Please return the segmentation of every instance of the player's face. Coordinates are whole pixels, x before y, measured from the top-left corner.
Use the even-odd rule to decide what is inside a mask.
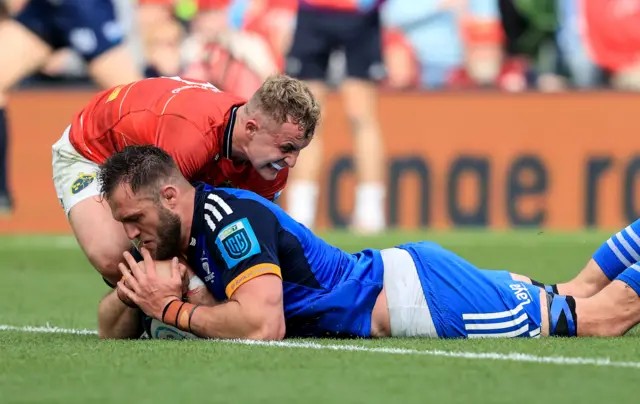
[[[145,247],[155,260],[167,260],[179,255],[182,223],[178,215],[165,207],[159,202],[151,198],[132,194],[127,187],[120,187],[114,193],[109,201],[114,218],[122,223],[129,239],[139,241],[138,247]]]
[[[151,252],[153,257],[158,260],[168,260],[180,255],[181,221],[179,216],[161,205],[160,204],[158,213],[159,221],[157,233],[157,239],[155,249],[155,255],[152,249]]]
[[[274,180],[281,169],[288,167],[294,167],[299,154],[302,149],[308,146],[310,139],[305,139],[304,134],[297,125],[289,123],[285,123],[281,125],[274,125],[271,127],[258,128],[248,144],[247,152],[247,156],[252,165],[260,174],[265,179],[270,180]]]

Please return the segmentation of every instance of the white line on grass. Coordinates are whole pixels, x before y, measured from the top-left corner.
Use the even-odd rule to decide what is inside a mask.
[[[63,328],[51,326],[47,324],[46,326],[22,326],[0,325],[0,331],[14,331],[18,332],[39,333],[69,334],[82,335],[97,335],[97,331],[93,330],[85,329],[75,329]]]
[[[399,348],[378,348],[354,345],[324,344],[312,342],[277,341],[224,340],[219,340],[210,342],[273,347],[308,349],[363,352],[405,355],[419,355],[441,357],[447,357],[467,359],[493,360],[519,362],[564,365],[582,365],[608,367],[640,369],[640,362],[633,362],[613,361],[607,358],[564,357],[560,356],[541,356],[519,353],[471,352],[435,350],[422,350]],[[96,335],[97,331],[85,329],[73,329],[54,327],[49,325],[40,327],[32,326],[22,326],[0,325],[0,331],[11,331],[37,333],[72,334],[77,335]]]

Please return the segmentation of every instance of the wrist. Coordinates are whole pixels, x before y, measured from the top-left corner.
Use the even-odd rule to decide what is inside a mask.
[[[165,306],[161,317],[161,321],[166,324],[177,328],[184,331],[191,332],[191,320],[194,312],[199,306],[199,305],[188,303],[176,298],[176,299],[169,301]]]

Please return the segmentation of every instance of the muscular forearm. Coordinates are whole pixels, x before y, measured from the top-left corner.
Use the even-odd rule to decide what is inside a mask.
[[[280,340],[284,338],[285,331],[284,314],[281,309],[265,310],[253,309],[249,307],[244,307],[237,301],[231,300],[225,303],[212,307],[199,306],[193,313],[190,326],[193,333],[201,337],[210,338],[232,339],[237,338],[242,339],[265,340]]]
[[[124,304],[118,297],[114,289],[104,297],[99,304],[98,311],[98,333],[100,338],[107,339],[126,339],[139,337],[142,311],[136,308],[131,308]]]

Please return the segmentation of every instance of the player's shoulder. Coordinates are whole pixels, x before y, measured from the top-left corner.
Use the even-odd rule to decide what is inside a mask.
[[[161,76],[159,77],[143,78],[143,79],[119,86],[117,86],[127,90],[130,86],[132,90],[136,89],[145,92],[149,91],[154,92],[164,93],[168,95],[175,96],[182,94],[186,92],[200,94],[207,96],[213,99],[226,100],[233,102],[246,103],[246,100],[229,93],[222,91],[212,84],[201,80],[184,78],[179,76]],[[192,105],[192,107],[197,107],[197,105]]]
[[[210,232],[219,232],[221,228],[235,221],[243,219],[258,226],[268,225],[273,226],[278,216],[274,210],[277,206],[266,199],[250,191],[241,189],[227,188],[216,188],[203,183],[198,183],[197,188],[199,195],[196,199],[200,204],[199,208],[202,213],[202,220],[204,220]]]
[[[220,90],[210,83],[197,80],[186,79],[179,77],[162,77],[157,79],[159,82],[158,86],[163,87],[165,92],[164,102],[158,114],[165,115],[178,115],[192,121],[199,126],[208,127],[224,125],[231,117],[232,108],[246,104],[248,100]]]
[[[218,257],[223,258],[227,268],[233,268],[240,261],[260,252],[261,246],[270,246],[275,249],[279,239],[278,235],[282,228],[277,216],[268,206],[270,202],[248,191],[233,189],[215,188],[205,185],[203,190],[195,196],[201,205],[195,208],[194,226],[196,226],[196,233],[204,236],[208,248]]]
[[[211,83],[202,80],[185,78],[178,76],[163,76],[161,77],[147,79],[141,80],[147,82],[149,86],[165,87],[170,89],[172,94],[177,95],[187,92],[194,94],[198,94],[207,97],[212,100],[219,100],[221,103],[225,101],[231,104],[237,103],[242,104],[246,103],[246,99],[242,98],[221,90]],[[192,105],[193,108],[199,105]]]
[[[273,213],[274,204],[270,201],[258,194],[250,190],[235,188],[215,188],[207,195],[207,199],[216,200],[227,205],[232,212],[236,215],[240,215],[252,217],[258,217]]]

